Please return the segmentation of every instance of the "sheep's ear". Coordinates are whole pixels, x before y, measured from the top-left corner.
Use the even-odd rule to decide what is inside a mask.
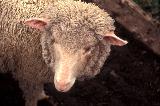
[[[24,24],[25,22],[25,25],[32,27],[33,28],[35,28],[40,30],[44,30],[45,26],[49,24],[47,23],[50,22],[46,19],[34,18],[29,19],[25,20]]]
[[[122,46],[128,43],[128,42],[118,37],[114,34],[114,32],[110,33],[107,33],[104,37],[103,39],[107,42],[108,42],[113,45]]]

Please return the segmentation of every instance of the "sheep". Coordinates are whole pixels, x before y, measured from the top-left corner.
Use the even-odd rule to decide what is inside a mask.
[[[113,45],[121,46],[127,44],[127,41],[121,39],[114,34],[115,27],[114,26],[114,20],[110,17],[108,13],[91,3],[85,3],[80,1],[66,0],[39,0],[35,1],[29,0],[0,0],[0,73],[11,73],[15,79],[19,81],[19,86],[22,90],[25,101],[25,106],[36,106],[38,100],[47,97],[43,90],[43,85],[46,83],[53,83],[58,91],[65,92],[69,91],[74,84],[76,79],[81,80],[93,77],[99,73],[101,68],[106,60],[110,53],[110,46]]]

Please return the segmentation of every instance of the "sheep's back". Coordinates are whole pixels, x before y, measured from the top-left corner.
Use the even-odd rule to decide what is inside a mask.
[[[41,32],[37,30],[30,28],[24,25],[24,20],[30,18],[34,17],[38,17],[41,12],[43,12],[45,6],[50,3],[52,2],[53,4],[53,0],[38,0],[38,2],[36,3],[31,0],[0,0],[0,68],[1,66],[0,70],[1,72],[5,72],[11,70],[16,70],[17,67],[23,69],[23,67],[21,65],[26,62],[22,62],[26,60],[31,61],[33,61],[29,63],[32,63],[40,64],[39,68],[40,66],[44,64],[42,59],[40,40],[40,36]],[[36,60],[33,60],[33,56],[34,58]]]
[[[39,31],[25,26],[23,22],[24,22],[24,20],[34,17],[38,17],[44,10],[45,6],[51,3],[53,3],[54,0],[0,0],[0,49],[1,53],[0,54],[4,54],[10,50],[13,51],[16,49],[22,50],[22,48],[26,48],[23,46],[32,46],[37,44],[37,43],[39,44],[40,37],[40,33]],[[35,2],[36,1],[38,2]]]

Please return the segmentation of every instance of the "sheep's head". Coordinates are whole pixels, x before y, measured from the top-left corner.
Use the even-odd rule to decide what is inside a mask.
[[[53,15],[46,18],[46,15],[43,16],[43,19],[36,18],[25,20],[25,24],[34,28],[39,29],[43,32],[42,39],[42,46],[43,56],[46,62],[51,68],[55,72],[54,81],[56,89],[60,91],[65,92],[69,90],[73,85],[76,79],[77,78],[92,77],[96,75],[99,71],[106,59],[109,54],[110,50],[110,45],[116,45],[121,46],[126,44],[127,42],[121,39],[114,34],[114,28],[113,24],[114,22],[112,18],[108,14],[92,4],[88,4],[84,3],[78,1],[78,2],[65,3],[63,2],[59,3],[62,5],[57,4],[51,8],[49,8],[45,14],[48,12]]]

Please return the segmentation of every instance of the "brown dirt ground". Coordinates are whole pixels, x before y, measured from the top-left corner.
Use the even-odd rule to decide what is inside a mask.
[[[149,50],[148,50],[146,46],[136,40],[132,39],[132,34],[128,32],[119,25],[117,24],[118,30],[117,28],[118,35],[125,39],[126,39],[130,42],[126,46],[120,47],[112,47],[112,51],[102,70],[100,74],[93,79],[87,80],[83,82],[76,82],[75,86],[69,92],[65,93],[60,93],[55,90],[56,89],[49,84],[46,84],[45,89],[46,93],[52,96],[48,101],[44,100],[39,102],[37,106],[53,106],[51,105],[58,106],[160,106],[160,57],[155,55]],[[22,92],[18,87],[18,83],[11,78],[11,75],[5,74],[0,74],[0,106],[24,106],[24,101],[22,98]]]

